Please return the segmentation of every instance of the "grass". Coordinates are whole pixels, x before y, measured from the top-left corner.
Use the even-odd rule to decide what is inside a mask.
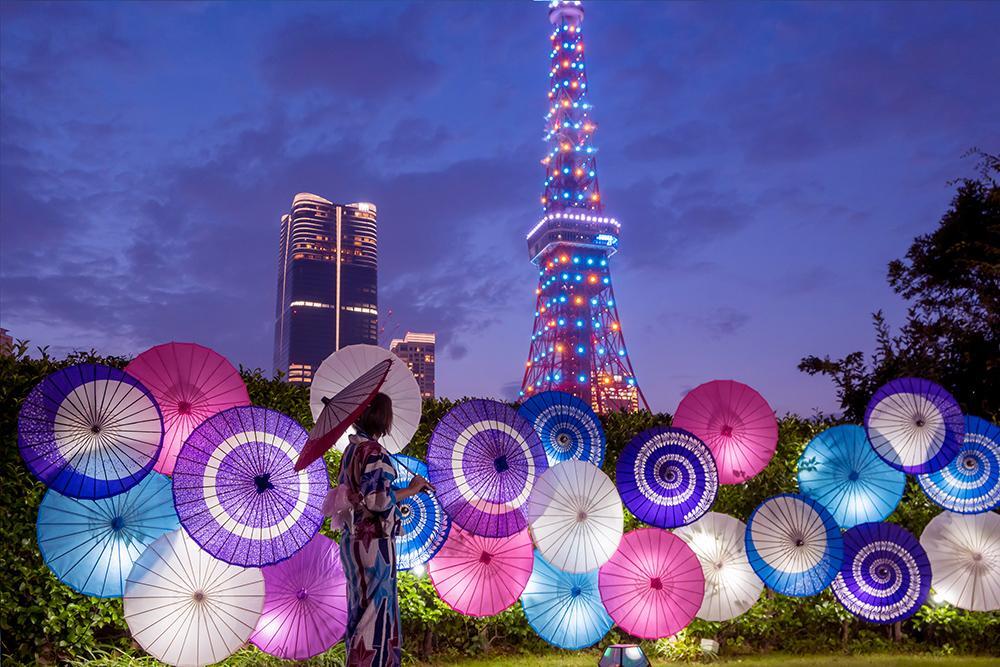
[[[780,654],[723,659],[710,664],[738,667],[963,667],[992,667],[1000,664],[1000,658],[959,656],[887,655],[857,656],[826,655],[810,656],[792,656]],[[419,663],[423,667],[595,667],[599,659],[599,653],[574,653],[570,654],[554,654],[539,656],[511,656],[457,661],[451,660],[439,662]],[[683,664],[652,658],[654,666]]]

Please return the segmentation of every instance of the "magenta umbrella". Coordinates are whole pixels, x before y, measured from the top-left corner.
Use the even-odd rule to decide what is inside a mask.
[[[263,612],[249,641],[265,652],[285,660],[305,660],[326,651],[343,637],[348,617],[346,579],[340,559],[339,546],[330,538],[318,533],[308,544],[290,558],[277,564],[262,568],[265,587]]]
[[[448,538],[439,552],[429,563],[428,568],[431,581],[440,598],[457,612],[472,616],[491,616],[499,613],[514,604],[525,588],[530,577],[534,563],[534,551],[527,528],[508,537],[493,538],[476,535],[466,531],[453,524]]]
[[[689,431],[706,443],[716,459],[720,484],[740,484],[753,477],[767,466],[775,451],[778,437],[777,421],[773,410],[759,393],[747,385],[731,380],[715,380],[701,385],[692,390],[683,398],[674,416],[671,426]]]
[[[700,609],[705,593],[705,579],[701,565],[696,554],[680,537],[659,528],[645,528],[632,531],[624,536],[615,555],[599,570],[599,585],[601,597],[608,612],[617,625],[630,634],[647,639],[656,639],[674,635],[688,625]]]
[[[169,475],[173,473],[177,455],[188,436],[200,423],[217,413],[232,407],[251,405],[245,384],[240,374],[225,357],[210,349],[194,343],[171,342],[153,347],[138,355],[125,369],[127,373],[139,379],[154,396],[161,409],[164,425],[163,445],[154,468],[158,472]]]

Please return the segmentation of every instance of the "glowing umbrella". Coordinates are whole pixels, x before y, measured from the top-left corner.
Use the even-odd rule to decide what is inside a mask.
[[[867,406],[864,421],[870,441],[876,452],[891,466],[910,474],[927,473],[941,469],[954,459],[962,445],[964,425],[961,409],[953,397],[941,386],[921,378],[903,378],[891,381],[877,390]]]
[[[329,487],[325,462],[319,459],[303,471],[294,471],[294,464],[308,436],[296,421],[278,412],[260,407],[236,407],[211,417],[194,430],[179,453],[174,472],[173,485],[175,506],[184,529],[210,554],[229,563],[245,566],[269,565],[289,557],[306,544],[318,531],[324,519],[322,506]]]
[[[599,571],[599,585],[602,601],[615,623],[628,633],[646,639],[656,639],[674,635],[690,623],[702,603],[705,593],[705,580],[698,557],[680,538],[666,531],[654,528],[644,528],[629,532],[624,536],[617,552]]]
[[[863,523],[883,520],[892,513],[901,500],[906,480],[905,474],[886,464],[873,450],[862,427],[854,425],[839,425],[821,432],[808,444],[798,462],[798,482],[801,493],[820,502],[829,510],[840,527],[847,528]]]
[[[710,512],[692,524],[672,531],[692,548],[701,564],[706,584],[705,597],[697,614],[699,618],[710,621],[722,621],[734,618],[748,611],[758,599],[764,585],[750,565],[745,552],[745,538],[746,526],[742,521],[725,514]]]
[[[172,474],[178,452],[192,430],[210,416],[232,407],[250,405],[250,399],[244,382],[240,374],[225,357],[208,348],[196,344],[171,342],[153,347],[140,354],[126,367],[125,372],[140,380],[155,398],[163,415],[165,434],[162,448],[153,469],[164,474]]]
[[[691,433],[677,428],[657,427],[641,432],[626,445],[616,465],[616,479],[621,496],[626,506],[641,521],[664,529],[691,523],[708,511],[715,500],[718,490],[718,474],[712,454],[703,442]]]
[[[318,459],[335,444],[361,415],[377,394],[382,386],[392,365],[392,361],[388,359],[378,363],[338,392],[335,396],[320,398],[324,406],[309,434],[309,438],[295,465],[296,470],[305,469],[309,464]]]
[[[435,486],[438,499],[455,524],[472,533],[489,537],[504,537],[520,532],[527,525],[526,502],[537,477],[548,468],[543,446],[529,423],[507,404],[491,400],[470,400],[455,406],[439,421],[428,444],[427,461],[430,482]]]
[[[44,496],[38,511],[37,536],[40,551],[46,564],[61,581],[80,593],[98,597],[121,597],[129,570],[146,546],[165,532],[174,530],[180,525],[172,504],[170,479],[162,475],[154,473],[145,477],[139,484],[125,492],[110,498],[92,500],[71,498],[49,488]]]
[[[262,612],[249,641],[265,652],[285,660],[305,660],[325,651],[343,638],[348,616],[346,580],[337,543],[318,533],[309,543],[288,560],[262,568],[265,587],[265,598]]]
[[[716,380],[701,385],[690,391],[680,403],[672,421],[673,427],[688,430],[706,443],[716,460],[720,484],[738,484],[750,479],[766,467],[775,452],[778,436],[777,423],[774,412],[762,396],[749,386],[732,380]]]
[[[917,479],[925,494],[934,502],[945,509],[959,513],[978,513],[994,510],[1000,503],[1000,427],[978,417],[966,416],[964,440],[961,449],[953,460],[939,471],[918,475]]]
[[[536,483],[529,499],[528,511],[531,531],[540,552],[551,565],[568,572],[583,573],[595,570],[606,562],[617,550],[623,531],[624,515],[619,495],[612,481],[595,465],[583,461],[571,460],[552,467],[542,474]]]
[[[991,512],[969,515],[963,515],[945,511],[933,518],[921,534],[920,541],[930,560],[932,572],[932,586],[938,599],[958,607],[972,611],[1000,611],[1000,515]]]
[[[598,586],[598,571],[579,573],[569,573],[552,566],[536,550],[533,570],[521,598],[523,608],[528,622],[538,635],[547,642],[561,648],[575,650],[588,647],[601,640],[612,627],[613,622],[602,603]]]
[[[460,613],[473,616],[491,616],[499,613],[512,605],[523,592],[532,571],[533,561],[532,543],[527,530],[502,538],[481,537],[453,526],[448,538],[441,550],[429,563],[428,570],[432,583],[440,598],[450,607]]]
[[[541,440],[545,449],[549,465],[554,466],[562,461],[575,460],[587,461],[599,467],[603,464],[605,452],[605,436],[600,420],[587,403],[572,394],[556,391],[546,391],[535,395],[525,401],[518,412],[531,423]]]
[[[206,665],[218,662],[232,654],[246,642],[259,619],[264,599],[264,581],[260,570],[229,565],[212,557],[200,548],[182,528],[165,534],[150,544],[136,562],[127,579],[124,596],[124,615],[133,639],[146,651],[159,660],[170,665]]]
[[[927,598],[931,583],[931,566],[926,553],[914,536],[902,527],[889,523],[873,522],[857,525],[844,533],[844,562],[832,586],[833,594],[848,611],[869,622],[887,624],[906,619],[913,615]]]
[[[53,372],[32,389],[21,407],[18,424],[18,444],[20,452],[30,472],[41,481],[64,495],[80,498],[105,498],[122,492],[138,484],[152,469],[159,453],[163,437],[162,416],[154,398],[138,380],[117,369],[97,364],[79,364]]]
[[[768,587],[785,595],[803,597],[817,594],[829,585],[838,573],[843,561],[843,540],[838,526],[829,511],[818,502],[806,496],[791,494],[783,494],[769,498],[756,508],[749,519],[745,539],[747,555],[752,568]]]
[[[401,516],[400,534],[396,539],[396,560],[398,569],[407,570],[425,563],[435,556],[447,539],[452,524],[435,496],[428,493],[420,493],[400,501],[399,505]],[[390,457],[397,474],[392,486],[398,490],[405,488],[416,474],[427,479],[428,475],[426,464],[415,458],[399,454]]]
[[[400,452],[407,445],[419,426],[422,410],[422,400],[417,382],[406,363],[386,349],[372,345],[360,344],[345,347],[335,352],[324,360],[314,375],[310,390],[310,406],[314,420],[318,422],[325,406],[323,400],[335,396],[377,365],[387,360],[393,362],[379,391],[392,398],[393,420],[391,432],[380,439],[380,443],[391,453]],[[345,432],[337,441],[335,446],[340,451],[344,451],[348,444],[348,436]]]

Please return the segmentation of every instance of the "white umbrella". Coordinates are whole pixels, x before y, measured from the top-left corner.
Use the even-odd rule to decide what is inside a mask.
[[[581,573],[595,570],[608,561],[617,549],[623,533],[624,515],[619,495],[612,481],[596,465],[578,460],[568,460],[549,469],[538,478],[528,501],[528,513],[531,531],[538,549],[548,563],[566,572]]]
[[[386,359],[392,360],[392,365],[379,391],[391,397],[393,408],[393,419],[391,432],[379,440],[389,453],[398,453],[407,445],[419,426],[422,408],[422,402],[418,385],[412,373],[404,361],[384,348],[365,344],[346,346],[335,352],[324,360],[314,375],[310,390],[310,407],[314,420],[318,420],[324,406],[323,398],[331,398],[358,378]],[[334,446],[340,451],[344,451],[348,444],[348,434],[344,434]]]
[[[964,515],[945,511],[932,519],[921,534],[920,542],[930,560],[932,576],[931,586],[939,599],[961,608],[973,611],[1000,611],[1000,515],[992,512]]]
[[[706,581],[705,597],[696,616],[709,621],[722,621],[734,618],[748,611],[758,599],[765,585],[750,566],[745,549],[745,539],[746,525],[740,520],[725,514],[710,512],[692,524],[677,528],[673,532],[690,546],[700,561]]]
[[[261,570],[230,565],[214,558],[200,548],[182,528],[165,534],[150,544],[135,563],[125,585],[124,598],[124,616],[134,640],[155,658],[167,664],[181,666],[201,666],[221,661],[237,650],[248,640],[260,617],[264,599],[264,582]]]

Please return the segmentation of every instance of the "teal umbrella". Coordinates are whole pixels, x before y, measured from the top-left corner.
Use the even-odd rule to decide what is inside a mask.
[[[589,647],[602,639],[612,627],[613,621],[604,607],[598,588],[598,570],[581,573],[569,573],[553,567],[535,550],[533,570],[521,598],[525,614],[529,623],[539,636],[547,642],[561,648],[573,650]]]

